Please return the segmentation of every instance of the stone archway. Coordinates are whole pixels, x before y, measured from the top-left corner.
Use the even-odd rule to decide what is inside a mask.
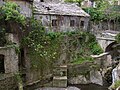
[[[97,40],[99,44],[103,50],[104,51],[106,51],[106,48],[112,43],[116,41],[105,38],[97,38]]]

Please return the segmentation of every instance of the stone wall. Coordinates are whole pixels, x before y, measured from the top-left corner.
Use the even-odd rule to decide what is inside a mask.
[[[4,55],[4,63],[5,69],[5,73],[14,73],[18,72],[18,57],[16,53],[14,48],[1,47],[0,50],[0,54],[3,55]]]
[[[97,22],[98,23],[91,21],[88,23],[90,24],[89,29],[90,30],[94,32],[98,32],[108,30],[119,31],[120,25],[119,23],[114,23],[113,21],[107,22],[109,21],[105,21]]]
[[[85,17],[71,16],[66,16],[52,15],[34,15],[34,17],[38,20],[42,20],[43,25],[46,27],[46,30],[57,31],[55,32],[60,31],[69,31],[80,30],[84,29],[82,30],[87,30],[89,18]],[[58,21],[57,26],[52,26],[52,20],[57,20]],[[70,26],[70,20],[74,20],[74,26]],[[81,26],[81,22],[83,21],[83,26]]]
[[[56,2],[54,3],[64,2],[64,0],[33,0],[36,2]]]
[[[95,58],[95,61],[93,62],[85,62],[81,64],[75,65],[69,65],[68,68],[68,83],[71,84],[86,84],[93,83],[97,84],[102,85],[104,84],[103,79],[104,76],[107,71],[107,67],[111,65],[110,64],[108,60],[107,62],[107,55],[105,55]]]
[[[11,75],[7,76],[9,77],[5,76],[6,77],[1,80],[0,81],[0,90],[16,90],[17,88],[17,82],[15,78],[16,77],[14,77]],[[1,76],[1,75],[0,74],[0,76]]]

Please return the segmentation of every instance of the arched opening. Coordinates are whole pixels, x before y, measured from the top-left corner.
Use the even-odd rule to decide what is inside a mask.
[[[117,49],[119,48],[117,47],[116,47],[118,43],[117,42],[113,42],[107,46],[105,50],[105,52],[110,52],[110,54],[112,58],[112,60],[114,60],[118,57],[120,56]]]
[[[113,50],[115,48],[113,47],[116,43],[117,45],[117,42],[113,42],[107,46],[105,50],[105,52],[109,52]]]
[[[5,73],[4,60],[4,55],[0,54],[0,73]]]

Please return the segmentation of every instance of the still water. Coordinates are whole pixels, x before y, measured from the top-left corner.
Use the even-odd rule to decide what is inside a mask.
[[[94,84],[88,84],[84,85],[78,84],[80,85],[71,85],[74,86],[80,89],[81,90],[108,90],[108,87],[106,86],[102,86]]]

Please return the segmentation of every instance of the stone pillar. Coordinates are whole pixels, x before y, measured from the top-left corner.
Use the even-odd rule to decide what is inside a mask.
[[[63,65],[65,66],[61,66],[55,67],[53,81],[53,86],[56,87],[67,87],[67,65]]]

